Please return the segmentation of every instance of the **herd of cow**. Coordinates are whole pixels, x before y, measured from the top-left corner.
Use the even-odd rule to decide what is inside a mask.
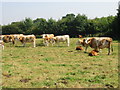
[[[100,49],[107,48],[108,48],[108,55],[112,54],[111,53],[112,50],[113,52],[112,42],[112,38],[108,37],[92,37],[82,38],[82,35],[79,35],[79,39],[80,38],[76,43],[76,45],[80,45],[76,47],[76,50],[83,50],[82,46],[85,47],[85,53],[87,50],[88,46],[89,46],[95,50],[92,50],[89,54],[90,56],[94,56],[99,55],[98,52],[102,50]],[[36,47],[36,39],[35,35],[32,34],[32,35],[15,34],[10,34],[12,35],[0,35],[0,45],[2,48],[3,50],[4,48],[4,43],[12,42],[14,46],[14,43],[15,45],[16,41],[20,41],[23,45],[24,47],[26,43],[29,42],[33,43],[33,47]],[[70,47],[70,36],[68,35],[54,36],[54,34],[43,34],[41,35],[43,39],[43,43],[45,46],[49,46],[50,43],[53,47],[54,44],[58,44],[56,45],[59,46],[59,43],[62,42],[66,42],[68,47],[69,45]]]

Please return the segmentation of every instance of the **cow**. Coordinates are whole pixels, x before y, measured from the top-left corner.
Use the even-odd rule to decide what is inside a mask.
[[[53,44],[52,40],[53,42],[52,38],[54,37],[54,34],[43,34],[41,35],[43,39],[43,43],[45,46],[49,46],[49,43],[52,43],[53,46]]]
[[[98,51],[94,50],[92,50],[89,54],[89,56],[98,56],[99,55]]]
[[[76,50],[83,50],[82,46],[78,46],[77,45]]]
[[[19,38],[20,41],[23,45],[24,47],[27,42],[32,42],[33,43],[33,47],[36,47],[36,39],[35,35],[31,34],[33,35],[21,35]]]
[[[66,42],[68,47],[70,44],[70,36],[68,35],[64,35],[60,36],[57,36],[53,37],[53,38],[56,44],[57,43],[59,47],[59,43],[62,42]]]
[[[82,39],[82,35],[78,35],[80,39],[81,37]]]
[[[18,41],[19,41],[19,37],[24,35],[22,34],[11,34],[9,35],[13,35],[15,40]]]
[[[80,40],[79,44],[83,45],[85,47],[85,51],[86,53],[87,49],[89,45],[90,47],[95,49],[96,51],[100,51],[99,50],[104,48],[108,48],[108,55],[112,54],[111,53],[112,50],[113,52],[112,42],[112,38],[108,37],[93,37],[89,38],[85,38],[81,40]]]
[[[14,46],[15,42],[15,40],[13,35],[4,35],[2,39],[3,41],[3,42],[7,43],[12,42]]]
[[[4,49],[4,43],[1,39],[0,41],[0,45],[2,48],[3,51]]]

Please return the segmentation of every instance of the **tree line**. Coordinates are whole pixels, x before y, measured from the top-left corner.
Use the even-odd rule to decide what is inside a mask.
[[[117,12],[116,16],[112,16],[97,18],[97,17],[93,19],[87,19],[89,18],[85,15],[83,15],[79,14],[75,15],[72,13],[62,17],[62,18],[58,20],[54,20],[53,18],[50,18],[47,20],[43,18],[38,18],[34,20],[33,20],[30,18],[25,18],[24,20],[16,22],[12,22],[11,24],[5,25],[0,25],[1,28],[2,26],[2,34],[35,34],[38,38],[39,36],[39,35],[47,33],[48,34],[52,33],[53,34],[58,35],[62,35],[69,34],[71,38],[72,37],[78,37],[78,35],[89,36],[109,36],[115,39],[119,39],[120,29],[120,6],[119,4],[118,13]]]

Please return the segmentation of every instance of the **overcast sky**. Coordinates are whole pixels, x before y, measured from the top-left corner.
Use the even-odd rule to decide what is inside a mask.
[[[84,3],[83,0],[64,0],[64,2],[62,1],[56,0],[58,2],[55,2],[55,0],[43,0],[39,0],[39,3],[38,0],[28,0],[24,1],[20,0],[2,0],[2,4],[1,2],[0,7],[1,8],[3,9],[0,9],[2,12],[2,14],[0,14],[0,20],[0,24],[4,25],[5,24],[10,24],[11,22],[20,21],[25,19],[25,17],[28,17],[32,19],[41,18],[49,19],[50,18],[56,19],[56,20],[61,18],[67,14],[68,14],[72,13],[76,15],[79,14],[85,14],[88,18],[103,17],[111,15],[116,15],[118,6],[118,1],[120,0],[95,0],[89,0],[89,3],[88,0],[84,0]]]

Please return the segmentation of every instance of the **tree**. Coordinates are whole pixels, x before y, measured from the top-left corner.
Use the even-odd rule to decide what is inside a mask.
[[[50,18],[49,20],[48,18],[47,25],[47,29],[46,33],[51,33],[56,34],[56,30],[57,32],[56,27],[56,21],[54,19]]]
[[[23,30],[24,30],[23,34],[32,34],[32,29],[33,23],[32,19],[28,18],[25,18],[24,22],[23,20],[23,28],[24,26]]]
[[[47,23],[46,19],[40,18],[38,18],[32,22],[34,23],[33,26],[33,31],[32,32],[37,35],[41,34],[46,33],[47,29]]]
[[[87,17],[84,15],[82,15],[78,14],[75,19],[74,21],[75,29],[76,34],[80,34],[85,36],[87,31]]]

